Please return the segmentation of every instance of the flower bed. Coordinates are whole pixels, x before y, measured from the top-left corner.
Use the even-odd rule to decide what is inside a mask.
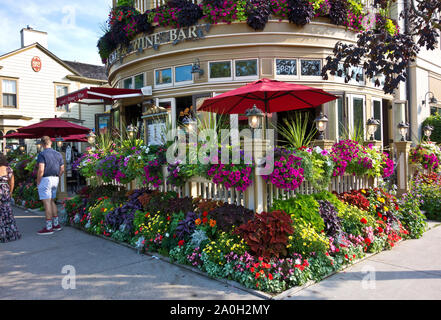
[[[257,214],[241,206],[186,197],[180,199],[175,192],[162,193],[145,189],[136,190],[123,195],[108,187],[100,187],[99,192],[105,196],[91,198],[90,194],[98,194],[92,187],[64,203],[69,223],[82,228],[88,232],[128,243],[141,252],[157,252],[173,261],[200,269],[211,277],[234,280],[247,287],[274,294],[305,283],[310,280],[317,281],[338,270],[369,253],[392,248],[401,238],[419,238],[425,227],[424,216],[414,210],[420,210],[411,196],[400,199],[382,189],[360,190],[369,204],[362,209],[340,200],[337,196],[326,191],[311,195],[300,195],[294,199],[276,201],[273,208],[267,212]]]

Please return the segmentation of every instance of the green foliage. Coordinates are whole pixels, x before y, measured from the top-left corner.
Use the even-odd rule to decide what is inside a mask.
[[[400,209],[397,213],[396,216],[408,232],[407,238],[416,239],[420,238],[426,230],[427,226],[427,222],[425,220],[425,216],[421,212],[419,207],[420,201],[417,197],[412,191],[412,185],[409,192],[401,198]]]
[[[290,214],[292,219],[299,218],[303,219],[306,223],[311,223],[315,230],[319,233],[324,229],[324,223],[319,213],[319,205],[312,195],[307,195],[297,194],[295,198],[291,198],[286,200],[274,200],[272,210],[280,210]]]
[[[310,222],[308,222],[301,218],[295,217],[293,219],[294,230],[293,234],[289,238],[289,243],[286,248],[292,253],[299,253],[305,256],[309,256],[313,253],[323,252],[323,253],[327,251],[329,247],[329,242],[324,232],[317,232],[317,231]]]
[[[309,119],[309,114],[307,113],[303,114],[299,112],[295,114],[294,118],[283,118],[283,124],[278,124],[276,129],[278,132],[285,140],[279,140],[284,143],[289,147],[292,147],[297,149],[304,146],[308,146],[314,138],[317,131],[314,127],[308,131]]]

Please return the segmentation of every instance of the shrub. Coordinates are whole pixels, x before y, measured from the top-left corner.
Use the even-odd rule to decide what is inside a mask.
[[[274,200],[272,210],[281,210],[291,215],[291,219],[298,218],[302,218],[306,223],[311,223],[315,230],[320,233],[324,228],[324,223],[319,213],[319,205],[312,195],[307,195],[297,194],[295,198],[291,198],[286,200]]]
[[[326,235],[331,236],[333,237],[341,232],[341,219],[342,218],[338,217],[338,213],[335,208],[329,201],[323,200],[318,200],[320,206],[319,211],[319,212],[324,222],[325,230]]]
[[[270,212],[264,212],[255,215],[253,220],[250,220],[236,229],[233,233],[241,235],[252,252],[258,256],[268,260],[274,257],[285,256],[287,255],[287,245],[289,235],[293,233],[292,221],[289,215],[282,211],[274,211]]]
[[[346,204],[353,205],[364,211],[368,211],[370,205],[369,200],[363,195],[367,193],[366,192],[365,190],[351,190],[351,191],[338,194],[337,197]]]
[[[343,211],[339,212],[338,216],[342,219],[342,230],[348,234],[351,234],[355,236],[363,235],[364,228],[369,227],[376,228],[376,222],[374,217],[368,213],[356,207],[351,205],[347,205]]]
[[[239,226],[246,223],[253,218],[254,214],[252,210],[246,209],[245,207],[227,203],[209,212],[209,216],[213,217],[216,220],[218,228],[219,229],[226,232],[230,232],[234,226]]]

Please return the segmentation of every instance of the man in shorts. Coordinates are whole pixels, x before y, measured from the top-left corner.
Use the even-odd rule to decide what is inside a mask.
[[[54,231],[59,231],[62,229],[59,223],[57,209],[55,201],[59,180],[64,172],[64,161],[62,155],[58,152],[51,148],[52,144],[50,137],[46,136],[41,138],[42,145],[44,150],[40,152],[37,158],[38,171],[37,174],[37,186],[40,200],[42,200],[44,206],[46,219],[46,226],[41,230],[36,233],[39,235],[49,235],[54,233]]]

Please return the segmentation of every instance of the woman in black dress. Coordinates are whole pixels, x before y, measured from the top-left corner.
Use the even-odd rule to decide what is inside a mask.
[[[14,188],[14,177],[12,169],[9,166],[6,157],[2,154],[0,154],[0,243],[2,243],[17,240],[21,238],[21,235],[18,231],[15,219],[12,210],[10,202],[12,193]]]

